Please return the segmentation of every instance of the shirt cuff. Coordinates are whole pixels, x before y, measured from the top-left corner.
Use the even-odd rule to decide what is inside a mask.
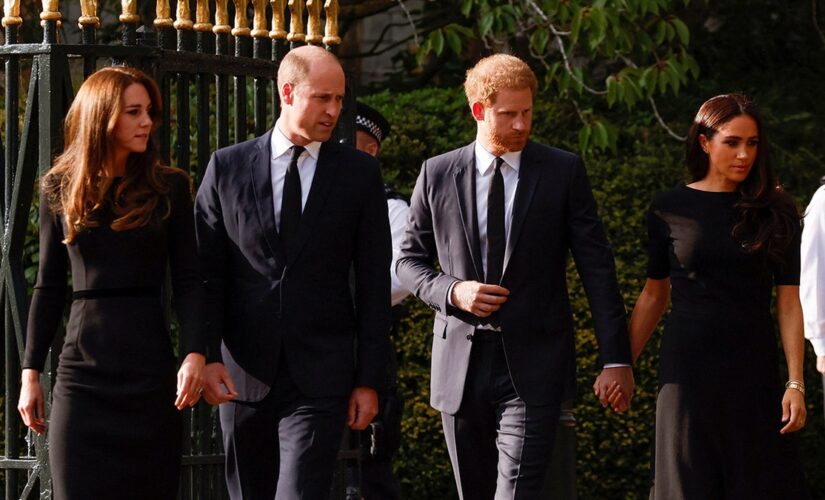
[[[604,369],[611,368],[629,367],[632,365],[620,363],[608,363],[603,366]]]
[[[450,284],[450,285],[447,290],[446,302],[448,306],[453,307],[455,307],[451,299],[452,291],[453,289],[460,281],[457,280]]]

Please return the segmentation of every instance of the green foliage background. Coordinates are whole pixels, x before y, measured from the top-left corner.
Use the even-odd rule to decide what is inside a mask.
[[[637,394],[631,411],[619,416],[598,405],[589,388],[598,372],[596,343],[586,301],[571,260],[568,273],[577,334],[579,400],[576,411],[578,448],[577,453],[578,492],[582,499],[644,498],[649,487],[651,440],[653,433],[657,387],[658,344],[661,331],[656,333],[635,367]],[[617,154],[603,153],[586,158],[588,171],[609,239],[614,248],[620,285],[629,311],[645,279],[644,213],[653,194],[683,182],[683,144],[663,135],[644,113],[625,117]],[[407,403],[403,425],[404,439],[396,467],[406,499],[456,498],[438,413],[429,407],[429,354],[433,313],[413,298],[405,302],[407,313],[395,345],[399,355],[401,388]],[[381,156],[385,177],[402,191],[410,192],[423,159],[465,144],[473,139],[475,128],[460,88],[419,90],[407,93],[382,92],[363,99],[384,113],[393,124],[393,131],[382,147]],[[809,480],[815,491],[825,492],[825,474],[817,464],[825,463],[825,433],[822,410],[822,391],[812,351],[808,345],[807,366],[809,424],[800,435]],[[533,140],[573,150],[578,146],[576,111],[544,94],[535,104]],[[790,180],[788,188],[806,202],[825,169],[821,155],[815,159],[820,168],[811,169],[810,151],[790,152],[782,150],[776,156],[779,175]]]

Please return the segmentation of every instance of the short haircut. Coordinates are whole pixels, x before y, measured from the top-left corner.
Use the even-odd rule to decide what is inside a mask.
[[[277,75],[277,82],[279,93],[285,83],[290,83],[296,86],[304,82],[309,74],[312,63],[326,59],[334,61],[340,66],[340,62],[335,55],[320,47],[309,45],[305,45],[289,51],[280,64]]]
[[[534,97],[538,88],[537,79],[531,68],[523,61],[515,56],[504,54],[496,54],[482,59],[473,67],[467,71],[464,87],[467,98],[470,104],[474,102],[480,102],[486,106],[494,104],[496,100],[498,92],[504,89],[520,89],[529,88]]]

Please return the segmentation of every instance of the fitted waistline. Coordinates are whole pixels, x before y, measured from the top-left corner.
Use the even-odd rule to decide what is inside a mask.
[[[123,297],[160,297],[160,288],[153,286],[146,286],[144,287],[132,287],[112,288],[90,289],[73,291],[72,296],[73,300],[96,299]]]

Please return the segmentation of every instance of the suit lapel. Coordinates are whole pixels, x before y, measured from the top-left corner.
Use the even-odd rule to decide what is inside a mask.
[[[504,263],[504,275],[507,271],[507,266],[514,250],[518,242],[523,226],[524,221],[528,213],[531,201],[540,177],[542,169],[539,161],[540,159],[534,155],[534,149],[529,141],[523,152],[519,172],[519,180],[515,196],[510,233],[506,247]]]
[[[325,201],[335,175],[336,168],[341,168],[336,164],[337,148],[327,143],[323,143],[319,151],[319,155],[316,165],[316,169],[304,209],[302,213],[297,240],[288,251],[288,265],[293,263],[311,234],[313,226],[317,220]]]
[[[277,231],[275,221],[271,174],[271,138],[272,130],[258,139],[252,154],[250,165],[250,170],[257,209],[263,235],[272,255],[276,255],[277,243]]]
[[[478,224],[475,197],[475,166],[474,143],[464,148],[453,166],[456,193],[458,200],[459,209],[468,247],[471,252],[470,256],[475,270],[477,281],[483,281],[484,277],[481,257]]]

